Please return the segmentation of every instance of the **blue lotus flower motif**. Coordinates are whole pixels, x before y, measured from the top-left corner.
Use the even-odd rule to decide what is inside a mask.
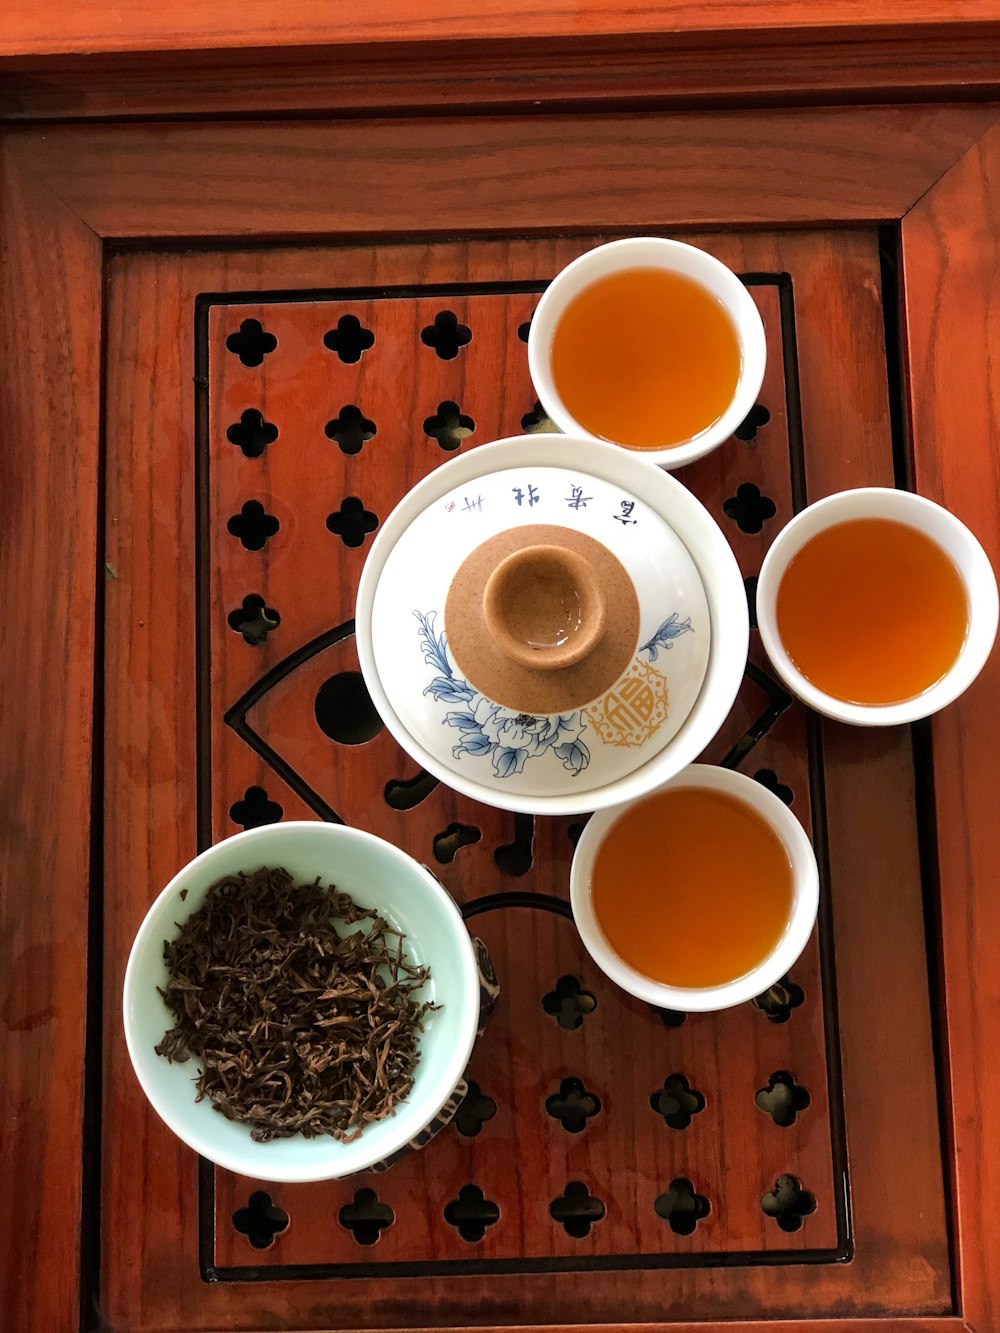
[[[539,741],[544,720],[528,715],[516,715],[482,699],[476,708],[475,714],[485,735],[501,747],[524,750],[533,754],[539,753],[546,747],[544,742]]]
[[[437,673],[423,692],[437,702],[458,705],[443,716],[442,724],[455,728],[458,740],[451,753],[458,760],[464,755],[490,756],[496,777],[504,779],[521,773],[527,761],[551,749],[567,771],[576,776],[589,765],[591,756],[581,737],[587,726],[582,710],[570,714],[540,717],[516,713],[486,698],[454,672],[447,653],[446,635],[436,631],[436,613],[413,612],[418,624],[424,660]]]

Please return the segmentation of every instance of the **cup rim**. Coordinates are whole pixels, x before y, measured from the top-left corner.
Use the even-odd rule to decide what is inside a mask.
[[[732,270],[705,250],[688,243],[664,237],[624,237],[594,247],[570,262],[552,279],[539,300],[529,328],[528,357],[530,378],[547,414],[563,433],[613,445],[671,471],[707,454],[729,439],[753,407],[762,384],[766,361],[766,338],[762,318],[748,290]],[[730,404],[718,420],[688,440],[664,448],[638,448],[605,439],[585,429],[565,406],[554,384],[550,363],[551,336],[559,317],[576,291],[580,275],[601,264],[610,252],[622,259],[614,268],[661,267],[671,271],[681,271],[698,282],[697,276],[677,266],[680,255],[703,271],[713,273],[728,293],[724,303],[736,329],[742,353],[741,373]],[[648,252],[645,261],[637,257],[640,251]]]
[[[206,848],[178,870],[150,904],[137,931],[130,950],[122,987],[123,1023],[126,1045],[134,1073],[150,1106],[173,1133],[191,1149],[222,1168],[279,1183],[298,1183],[340,1178],[365,1170],[401,1149],[433,1121],[454,1092],[467,1067],[475,1043],[479,1020],[479,975],[473,942],[457,904],[432,871],[395,845],[363,829],[316,820],[284,820],[278,823],[241,831]],[[320,836],[351,839],[363,844],[378,844],[426,885],[428,891],[439,897],[454,928],[452,935],[460,961],[464,996],[459,1040],[451,1047],[451,1056],[436,1091],[419,1117],[421,1128],[407,1127],[405,1121],[385,1136],[385,1141],[343,1172],[326,1165],[319,1169],[309,1163],[252,1162],[248,1156],[219,1148],[196,1128],[146,1077],[150,1054],[141,1046],[132,1013],[132,1000],[142,983],[141,970],[164,929],[163,908],[174,902],[178,891],[211,877],[210,867],[235,843],[252,844],[266,841],[278,827],[293,834],[299,830],[325,830]],[[316,1141],[328,1148],[326,1139]]]
[[[835,493],[809,505],[792,518],[774,540],[761,566],[756,591],[758,629],[770,662],[786,686],[805,704],[828,718],[858,726],[883,726],[907,724],[931,716],[958,698],[975,680],[990,655],[996,636],[1000,610],[995,573],[984,549],[970,529],[951,512],[924,496],[890,487],[861,487]],[[799,671],[782,644],[776,621],[777,590],[790,561],[814,535],[840,523],[866,517],[886,518],[914,528],[941,546],[926,522],[930,516],[949,531],[965,557],[962,563],[947,552],[958,570],[967,594],[969,621],[966,637],[956,661],[941,679],[918,696],[888,704],[862,704],[841,700],[818,688]]]
[[[576,925],[589,955],[607,976],[629,994],[659,1007],[686,1012],[712,1012],[732,1007],[760,995],[787,974],[805,948],[817,919],[819,898],[819,872],[813,847],[801,824],[785,803],[761,784],[740,772],[712,765],[692,764],[660,787],[637,800],[593,814],[578,840],[570,870],[571,904]],[[792,866],[793,904],[784,932],[770,953],[748,972],[728,982],[705,988],[678,987],[653,980],[624,961],[607,940],[593,910],[590,881],[596,855],[610,829],[627,811],[666,790],[710,789],[728,794],[759,814],[782,841]]]

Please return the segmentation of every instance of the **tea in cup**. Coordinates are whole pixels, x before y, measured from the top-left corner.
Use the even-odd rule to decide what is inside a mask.
[[[642,452],[649,459],[671,470],[701,456],[729,438],[751,409],[762,383],[766,353],[763,325],[753,300],[737,276],[712,256],[693,246],[663,238],[634,238],[609,243],[584,254],[557,275],[540,300],[529,333],[529,366],[535,388],[551,419],[567,434],[583,434]]]
[[[818,712],[855,725],[887,725],[911,722],[933,714],[959,696],[975,679],[991,652],[998,625],[998,586],[988,558],[974,535],[953,514],[921,496],[888,488],[863,488],[835,494],[803,510],[778,534],[763,563],[757,585],[758,622],[763,644],[777,673],[793,692]]]
[[[793,813],[777,796],[747,776],[724,768],[694,764],[648,797],[593,815],[579,838],[571,869],[571,899],[574,918],[586,948],[603,971],[626,991],[659,1007],[684,1011],[719,1010],[754,998],[778,981],[799,957],[814,926],[818,907],[818,869],[810,841]]]

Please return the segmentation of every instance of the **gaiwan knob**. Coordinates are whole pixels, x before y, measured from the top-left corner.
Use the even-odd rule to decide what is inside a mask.
[[[562,546],[541,543],[516,550],[501,560],[488,578],[483,591],[483,616],[488,633],[504,655],[521,666],[541,670],[554,670],[574,666],[594,651],[604,636],[607,623],[607,604],[601,581],[591,562],[584,555]]]

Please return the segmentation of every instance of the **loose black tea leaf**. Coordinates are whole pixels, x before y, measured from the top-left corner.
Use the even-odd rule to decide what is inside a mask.
[[[434,1006],[415,997],[430,975],[427,968],[415,966],[404,955],[405,938],[377,913],[330,886],[296,884],[286,869],[261,867],[256,873],[225,877],[211,887],[202,906],[182,926],[176,939],[163,943],[169,979],[162,997],[177,1021],[154,1049],[173,1063],[195,1057],[201,1065],[196,1101],[206,1097],[227,1118],[251,1125],[251,1138],[259,1143],[300,1133],[309,1138],[327,1133],[343,1143],[354,1141],[368,1124],[391,1115],[412,1087],[424,1017]]]

